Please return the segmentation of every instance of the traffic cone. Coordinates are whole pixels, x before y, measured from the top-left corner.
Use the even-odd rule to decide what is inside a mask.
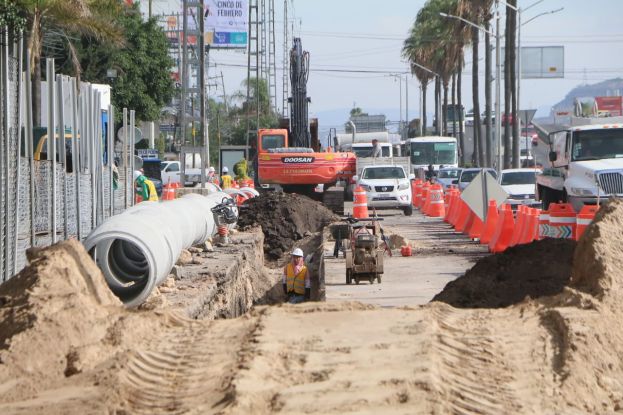
[[[416,181],[416,192],[414,202],[414,206],[419,209],[421,208],[422,204],[421,199],[424,182],[419,179],[418,178],[419,182]]]
[[[421,184],[421,179],[411,180],[412,205],[413,207],[417,207],[417,195],[418,185]]]
[[[369,217],[368,211],[367,200],[367,195],[365,190],[361,186],[357,186],[354,192],[353,213],[353,217],[361,219]]]
[[[516,225],[515,225],[509,246],[510,247],[514,246],[518,244],[524,231],[525,223],[525,216],[524,212],[525,206],[519,205],[516,211]]]
[[[471,211],[465,202],[460,198],[459,212],[455,224],[455,230],[459,232],[463,231],[467,221],[469,219],[469,215]]]
[[[429,200],[429,194],[431,186],[429,182],[425,182],[422,188],[421,199],[421,204],[420,209],[422,213],[427,214],[430,201]]]
[[[456,205],[456,195],[454,191],[454,189],[450,189],[448,193],[448,207],[445,213],[444,220],[444,222],[449,223],[450,223],[450,219],[454,209],[455,209]]]
[[[429,206],[428,215],[432,217],[445,217],[445,212],[443,192],[442,185],[436,184],[431,187],[431,191],[429,193]]]
[[[163,187],[162,195],[162,199],[163,201],[167,201],[174,200],[175,198],[175,190],[170,182]]]
[[[580,238],[594,218],[596,214],[599,209],[599,206],[593,205],[584,205],[580,211],[577,216],[576,237],[576,241],[579,241]]]
[[[484,231],[484,223],[480,217],[474,213],[472,213],[472,222],[470,227],[468,233],[469,238],[473,240],[476,239],[480,239]]]
[[[515,224],[511,207],[507,204],[502,204],[500,209],[498,221],[495,232],[489,243],[489,250],[494,253],[503,252],[508,247],[512,237]]]
[[[531,212],[533,216],[532,220],[533,220],[531,227],[531,232],[529,236],[530,237],[529,242],[532,242],[538,240],[539,236],[540,216],[541,209],[535,208],[533,208]]]
[[[462,210],[462,206],[463,202],[460,196],[460,192],[456,191],[455,194],[455,201],[453,211],[449,219],[449,223],[455,228],[459,218]]]
[[[499,215],[497,207],[497,204],[495,200],[489,200],[488,208],[484,231],[480,239],[480,244],[488,244],[493,236],[495,232]]]
[[[461,220],[457,223],[456,231],[464,233],[466,233],[471,225],[473,219],[472,217],[473,213],[470,207],[464,202],[463,204],[464,206],[464,215]]]

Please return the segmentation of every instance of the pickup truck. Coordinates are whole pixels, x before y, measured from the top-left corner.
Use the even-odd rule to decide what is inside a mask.
[[[413,211],[411,200],[411,184],[410,180],[416,177],[412,174],[407,175],[406,171],[401,165],[383,164],[365,166],[359,175],[353,177],[357,185],[362,187],[366,191],[368,207],[378,209],[398,209],[402,210],[406,216],[412,215]]]
[[[174,183],[181,183],[181,163],[178,161],[162,161],[160,165],[161,175],[163,184]],[[186,178],[184,186],[194,186],[201,183],[201,168],[190,168],[186,167],[185,172]]]

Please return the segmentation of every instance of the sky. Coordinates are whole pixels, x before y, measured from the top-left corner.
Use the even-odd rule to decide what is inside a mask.
[[[408,91],[408,117],[419,117],[419,84],[416,78],[408,75],[408,86],[390,74],[408,72],[408,65],[401,57],[402,44],[424,0],[286,0],[288,4],[289,24],[296,36],[301,38],[304,49],[310,52],[310,74],[307,93],[312,99],[310,111],[319,117],[320,128],[336,127],[341,128],[347,119],[350,108],[357,106],[370,113],[385,113],[390,121],[405,119],[407,87]],[[575,86],[623,76],[623,27],[620,22],[623,11],[623,0],[545,0],[523,13],[523,22],[539,14],[564,7],[563,11],[539,17],[522,27],[522,46],[564,46],[565,74],[564,79],[524,79],[521,85],[521,107],[539,109],[537,116],[547,116],[551,106],[561,100]],[[231,65],[247,65],[246,52],[214,50],[210,54],[210,77],[223,75],[226,93],[230,94],[241,89],[241,84],[246,76],[246,68]],[[281,108],[281,69],[283,42],[283,0],[275,0],[277,35],[277,106]],[[463,72],[463,101],[466,109],[471,108],[471,48],[466,53],[466,66]],[[152,0],[153,14],[163,14],[180,11],[180,0]],[[518,0],[519,6],[525,9],[537,0]],[[431,92],[426,106],[430,115],[434,104]],[[376,71],[389,73],[367,73],[334,72],[334,71]],[[211,94],[222,95],[222,87],[212,87]],[[481,64],[481,87],[484,81],[484,60]],[[142,0],[142,9],[147,11],[147,0]],[[484,87],[480,101],[484,107]],[[485,48],[481,42],[481,58]]]

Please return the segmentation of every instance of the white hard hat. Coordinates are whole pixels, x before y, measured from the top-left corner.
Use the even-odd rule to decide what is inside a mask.
[[[295,248],[291,253],[292,257],[293,256],[303,257],[304,255],[303,250],[299,248]]]
[[[227,166],[226,166],[224,167],[223,167],[222,171],[223,173],[227,173],[229,171]]]
[[[133,174],[135,182],[137,179],[137,178],[141,176],[143,174],[140,172],[141,171],[135,170]]]
[[[211,166],[212,167],[209,167],[208,171],[211,172],[215,172],[215,168]]]

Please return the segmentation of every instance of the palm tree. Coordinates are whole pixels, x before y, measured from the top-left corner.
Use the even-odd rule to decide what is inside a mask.
[[[26,18],[28,31],[27,46],[30,52],[30,62],[32,83],[33,119],[36,126],[41,124],[41,115],[40,101],[41,93],[41,63],[44,36],[52,30],[56,33],[60,33],[70,45],[69,49],[72,54],[74,50],[67,34],[85,35],[107,40],[118,44],[122,44],[122,33],[115,23],[115,18],[125,6],[120,0],[16,0],[17,5]],[[76,62],[75,55],[71,59]]]

